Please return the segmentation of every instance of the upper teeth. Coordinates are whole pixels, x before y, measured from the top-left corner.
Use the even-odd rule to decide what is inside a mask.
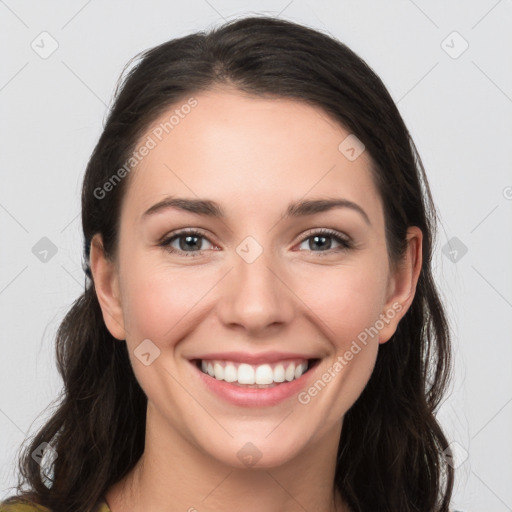
[[[237,363],[228,361],[212,360],[201,360],[201,370],[218,380],[224,380],[227,382],[237,382],[240,384],[266,384],[279,383],[296,379],[303,375],[308,366],[308,362],[303,360],[284,362],[273,364],[252,365],[244,363]]]

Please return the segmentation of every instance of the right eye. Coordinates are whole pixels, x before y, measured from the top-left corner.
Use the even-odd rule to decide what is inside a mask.
[[[191,256],[194,257],[202,255],[204,251],[201,249],[196,251],[197,247],[202,245],[200,241],[201,239],[208,240],[204,235],[197,231],[192,229],[184,230],[175,233],[171,233],[171,236],[166,237],[159,245],[163,247],[171,253],[182,254],[187,257]],[[178,241],[178,248],[172,246],[172,244],[176,241]],[[186,249],[192,249],[190,251]]]

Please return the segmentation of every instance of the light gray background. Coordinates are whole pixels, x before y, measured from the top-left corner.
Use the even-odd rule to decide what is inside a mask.
[[[512,4],[511,0],[453,1],[400,0],[390,1],[254,1],[196,0],[187,2],[151,1],[0,1],[1,66],[0,70],[1,142],[0,226],[1,230],[0,271],[1,356],[0,431],[0,490],[6,497],[15,481],[14,458],[23,439],[40,427],[51,411],[39,415],[57,396],[62,385],[55,366],[54,343],[56,330],[67,309],[83,290],[84,279],[81,267],[80,186],[87,160],[99,136],[116,81],[125,63],[142,49],[252,12],[273,14],[323,30],[347,44],[378,73],[395,99],[422,157],[442,221],[434,257],[436,274],[451,321],[456,353],[455,380],[439,415],[451,441],[457,442],[455,507],[469,511],[503,512],[512,510],[512,343],[512,275],[511,271],[512,235]],[[50,238],[58,252],[44,263],[31,250],[42,237]],[[46,31],[58,42],[58,49],[45,59],[37,53],[51,48]],[[464,255],[452,237],[457,237],[468,249]],[[456,248],[458,254],[445,255],[442,247]]]

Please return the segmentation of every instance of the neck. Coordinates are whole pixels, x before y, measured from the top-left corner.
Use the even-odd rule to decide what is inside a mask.
[[[147,510],[154,512],[184,511],[191,512],[208,512],[212,511],[237,512],[242,508],[245,512],[259,512],[263,510],[279,510],[283,512],[302,510],[316,510],[324,512],[347,512],[348,508],[344,504],[338,491],[333,488],[338,441],[341,431],[341,422],[317,443],[311,444],[296,457],[278,466],[265,468],[238,468],[226,465],[206,453],[199,447],[170,429],[158,412],[148,403],[145,451],[133,469],[107,492],[105,497],[112,512],[141,512]]]

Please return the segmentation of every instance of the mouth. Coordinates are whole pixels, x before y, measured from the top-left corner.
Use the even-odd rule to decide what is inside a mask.
[[[302,376],[311,371],[320,361],[319,357],[310,359],[289,359],[263,364],[250,364],[236,361],[208,359],[194,359],[190,362],[195,365],[197,369],[207,376],[216,381],[223,381],[239,388],[260,389],[272,388],[282,386],[302,378]]]

